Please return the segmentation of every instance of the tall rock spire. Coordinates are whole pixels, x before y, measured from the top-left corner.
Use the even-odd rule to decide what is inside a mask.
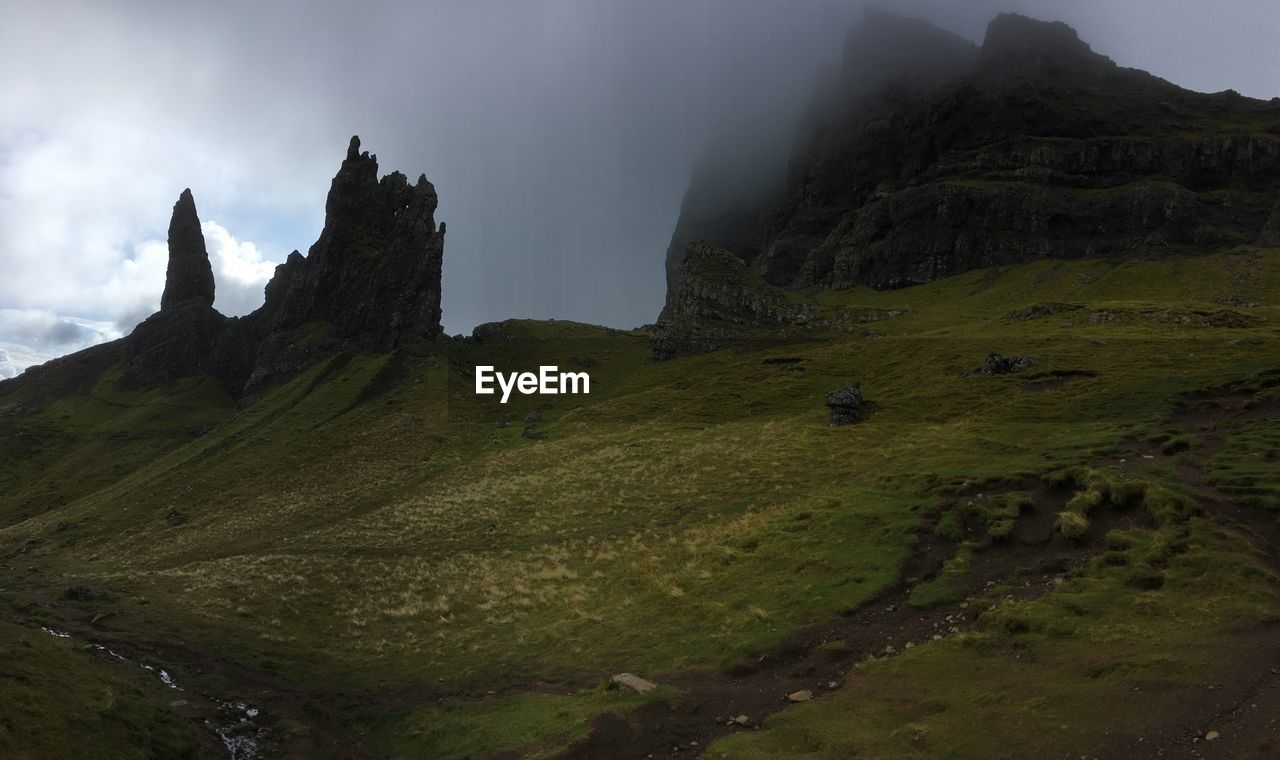
[[[167,310],[190,299],[199,299],[211,307],[214,300],[215,288],[213,275],[192,194],[189,189],[184,189],[174,207],[168,231],[168,248],[169,254],[165,286],[162,297],[161,310]]]
[[[139,324],[126,340],[127,369],[120,381],[128,388],[197,375],[212,376],[229,392],[243,399],[254,397],[326,357],[352,350],[383,352],[419,348],[439,337],[444,223],[436,223],[437,194],[423,174],[412,185],[404,174],[395,171],[379,178],[376,156],[361,150],[359,139],[353,137],[327,197],[325,227],[306,257],[294,250],[265,287],[263,306],[248,315],[229,319],[213,308],[214,278],[191,191],[184,190],[174,207],[168,235],[169,262],[161,310]]]
[[[279,274],[281,282],[271,282],[266,309],[272,313],[276,329],[291,329],[310,322],[325,321],[334,327],[336,334],[367,350],[391,350],[408,339],[433,338],[441,333],[441,276],[445,225],[434,218],[438,200],[434,186],[422,174],[414,184],[401,172],[392,172],[379,179],[376,156],[361,150],[359,137],[352,137],[344,160],[332,182],[326,203],[325,226],[305,259],[293,259]]]

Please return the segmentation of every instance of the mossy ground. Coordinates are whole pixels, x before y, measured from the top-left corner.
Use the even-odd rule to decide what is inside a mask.
[[[537,755],[581,736],[591,715],[639,701],[597,688],[609,673],[727,668],[794,631],[858,607],[895,585],[927,517],[974,484],[1004,483],[1002,502],[985,504],[973,516],[996,534],[1018,515],[1017,483],[1078,468],[1095,472],[1114,465],[1123,442],[1186,435],[1168,422],[1182,394],[1259,376],[1280,357],[1280,252],[1245,249],[1213,256],[1160,261],[1044,263],[973,273],[904,291],[824,293],[825,307],[905,311],[870,334],[783,331],[737,349],[653,364],[646,335],[561,322],[515,322],[480,343],[446,343],[430,356],[335,356],[241,411],[211,384],[189,383],[126,395],[105,377],[80,394],[0,418],[7,453],[0,474],[0,588],[11,598],[56,596],[73,583],[108,592],[104,598],[61,604],[72,616],[111,613],[104,626],[182,640],[190,650],[241,662],[319,695],[344,692],[339,711],[376,756],[461,757],[501,749]],[[1183,534],[1170,537],[1163,522],[1115,536],[1112,556],[1035,602],[999,601],[966,632],[859,668],[836,695],[771,717],[764,728],[714,746],[728,756],[1004,756],[1101,747],[1107,736],[1078,727],[1108,724],[1136,731],[1162,709],[1160,701],[1130,699],[1134,683],[1186,683],[1217,667],[1220,641],[1276,617],[1275,580],[1240,543],[1169,498]],[[1258,508],[1276,508],[1275,426],[1261,418],[1229,433],[1209,475]],[[552,364],[591,372],[592,394],[498,402],[471,394],[470,367],[490,363],[506,371]],[[880,408],[869,423],[827,428],[824,395],[856,380]],[[924,608],[954,600],[946,580],[965,575],[964,549],[933,584],[919,586],[911,602]],[[974,372],[990,351],[1032,356],[1035,365],[1023,374],[995,377]],[[1155,567],[1160,587],[1141,581],[1151,553],[1172,540],[1190,547]],[[544,440],[522,438],[525,414],[540,402]],[[1177,471],[1144,473],[1154,489],[1178,493]],[[1013,314],[1050,302],[1073,307],[1031,319]],[[1068,512],[1090,514],[1088,483]],[[42,736],[30,715],[11,730]],[[0,395],[0,414],[30,403]]]
[[[0,619],[0,756],[17,760],[83,757],[91,750],[93,756],[112,760],[195,757],[198,745],[191,727],[167,707],[178,695],[142,669],[126,663],[112,662],[76,643]]]

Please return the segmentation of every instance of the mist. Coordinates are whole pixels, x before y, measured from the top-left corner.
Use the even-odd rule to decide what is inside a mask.
[[[257,307],[272,266],[296,248],[305,252],[322,228],[324,196],[353,133],[378,157],[383,172],[425,173],[441,195],[437,218],[447,222],[443,307],[446,332],[467,332],[478,323],[513,317],[570,319],[626,327],[653,321],[665,293],[664,258],[695,166],[730,167],[731,185],[747,195],[773,192],[821,80],[840,68],[847,30],[863,14],[861,2],[785,2],[716,0],[370,3],[353,6],[295,1],[274,4],[98,3],[11,6],[0,36],[0,266],[0,377],[91,342],[124,334],[160,302],[168,211],[184,186],[193,190],[213,260],[220,311],[240,315]],[[1280,94],[1280,9],[1269,0],[1205,4],[1188,0],[978,0],[902,0],[875,5],[905,15],[923,17],[969,41],[980,42],[987,22],[1002,9],[1071,23],[1097,51],[1195,90],[1232,89],[1260,98]],[[37,323],[81,325],[31,339],[33,313]]]

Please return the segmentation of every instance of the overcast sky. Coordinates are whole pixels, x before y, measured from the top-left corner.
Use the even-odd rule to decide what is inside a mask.
[[[258,306],[271,268],[295,248],[305,252],[321,230],[325,194],[353,133],[378,157],[383,172],[427,173],[441,196],[438,220],[448,221],[443,298],[445,330],[466,333],[477,323],[511,317],[566,318],[625,327],[653,321],[663,301],[663,258],[693,161],[703,147],[710,124],[764,124],[807,101],[816,67],[836,60],[845,30],[861,13],[857,0],[429,0],[425,2],[0,2],[0,378],[39,361],[126,333],[159,305],[166,260],[164,241],[170,209],[183,187],[193,190],[217,276],[217,309],[238,316]],[[1280,94],[1280,3],[1275,0],[888,0],[874,5],[925,17],[976,41],[999,9],[1070,22],[1100,52],[1199,91],[1233,89],[1261,98]]]

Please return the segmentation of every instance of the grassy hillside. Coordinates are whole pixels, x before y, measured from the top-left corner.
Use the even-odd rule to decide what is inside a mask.
[[[973,273],[904,291],[823,293],[821,306],[903,311],[902,316],[844,333],[787,330],[730,351],[652,364],[646,335],[561,322],[508,322],[476,341],[442,343],[433,354],[335,356],[242,410],[210,384],[189,381],[145,392],[116,391],[111,372],[56,400],[22,385],[1,394],[0,623],[38,644],[20,662],[37,679],[72,678],[71,699],[89,700],[120,674],[108,657],[42,638],[41,624],[165,667],[206,702],[262,705],[252,727],[258,745],[284,755],[452,758],[495,754],[600,756],[611,737],[627,747],[721,757],[987,757],[1179,746],[1216,729],[1220,746],[1251,739],[1212,724],[1279,655],[1266,645],[1280,619],[1273,537],[1280,501],[1276,419],[1280,412],[1280,252],[1245,249],[1204,257],[1145,262],[1042,263]],[[101,728],[102,741],[123,756],[178,756],[156,738],[178,725],[191,753],[220,751],[201,715],[170,707],[171,695],[135,690],[128,711],[144,728]],[[513,399],[508,405],[471,393],[476,363],[508,371],[552,364],[591,372],[592,395]],[[52,708],[4,715],[0,735],[40,757],[59,753],[50,725],[73,719]],[[880,409],[863,425],[828,428],[824,395],[857,380]],[[1001,377],[975,372],[989,351],[1032,356],[1028,371]],[[663,685],[644,697],[604,685],[625,670]],[[19,698],[15,679],[0,679],[0,705]],[[784,697],[802,687],[817,697],[790,708]]]

